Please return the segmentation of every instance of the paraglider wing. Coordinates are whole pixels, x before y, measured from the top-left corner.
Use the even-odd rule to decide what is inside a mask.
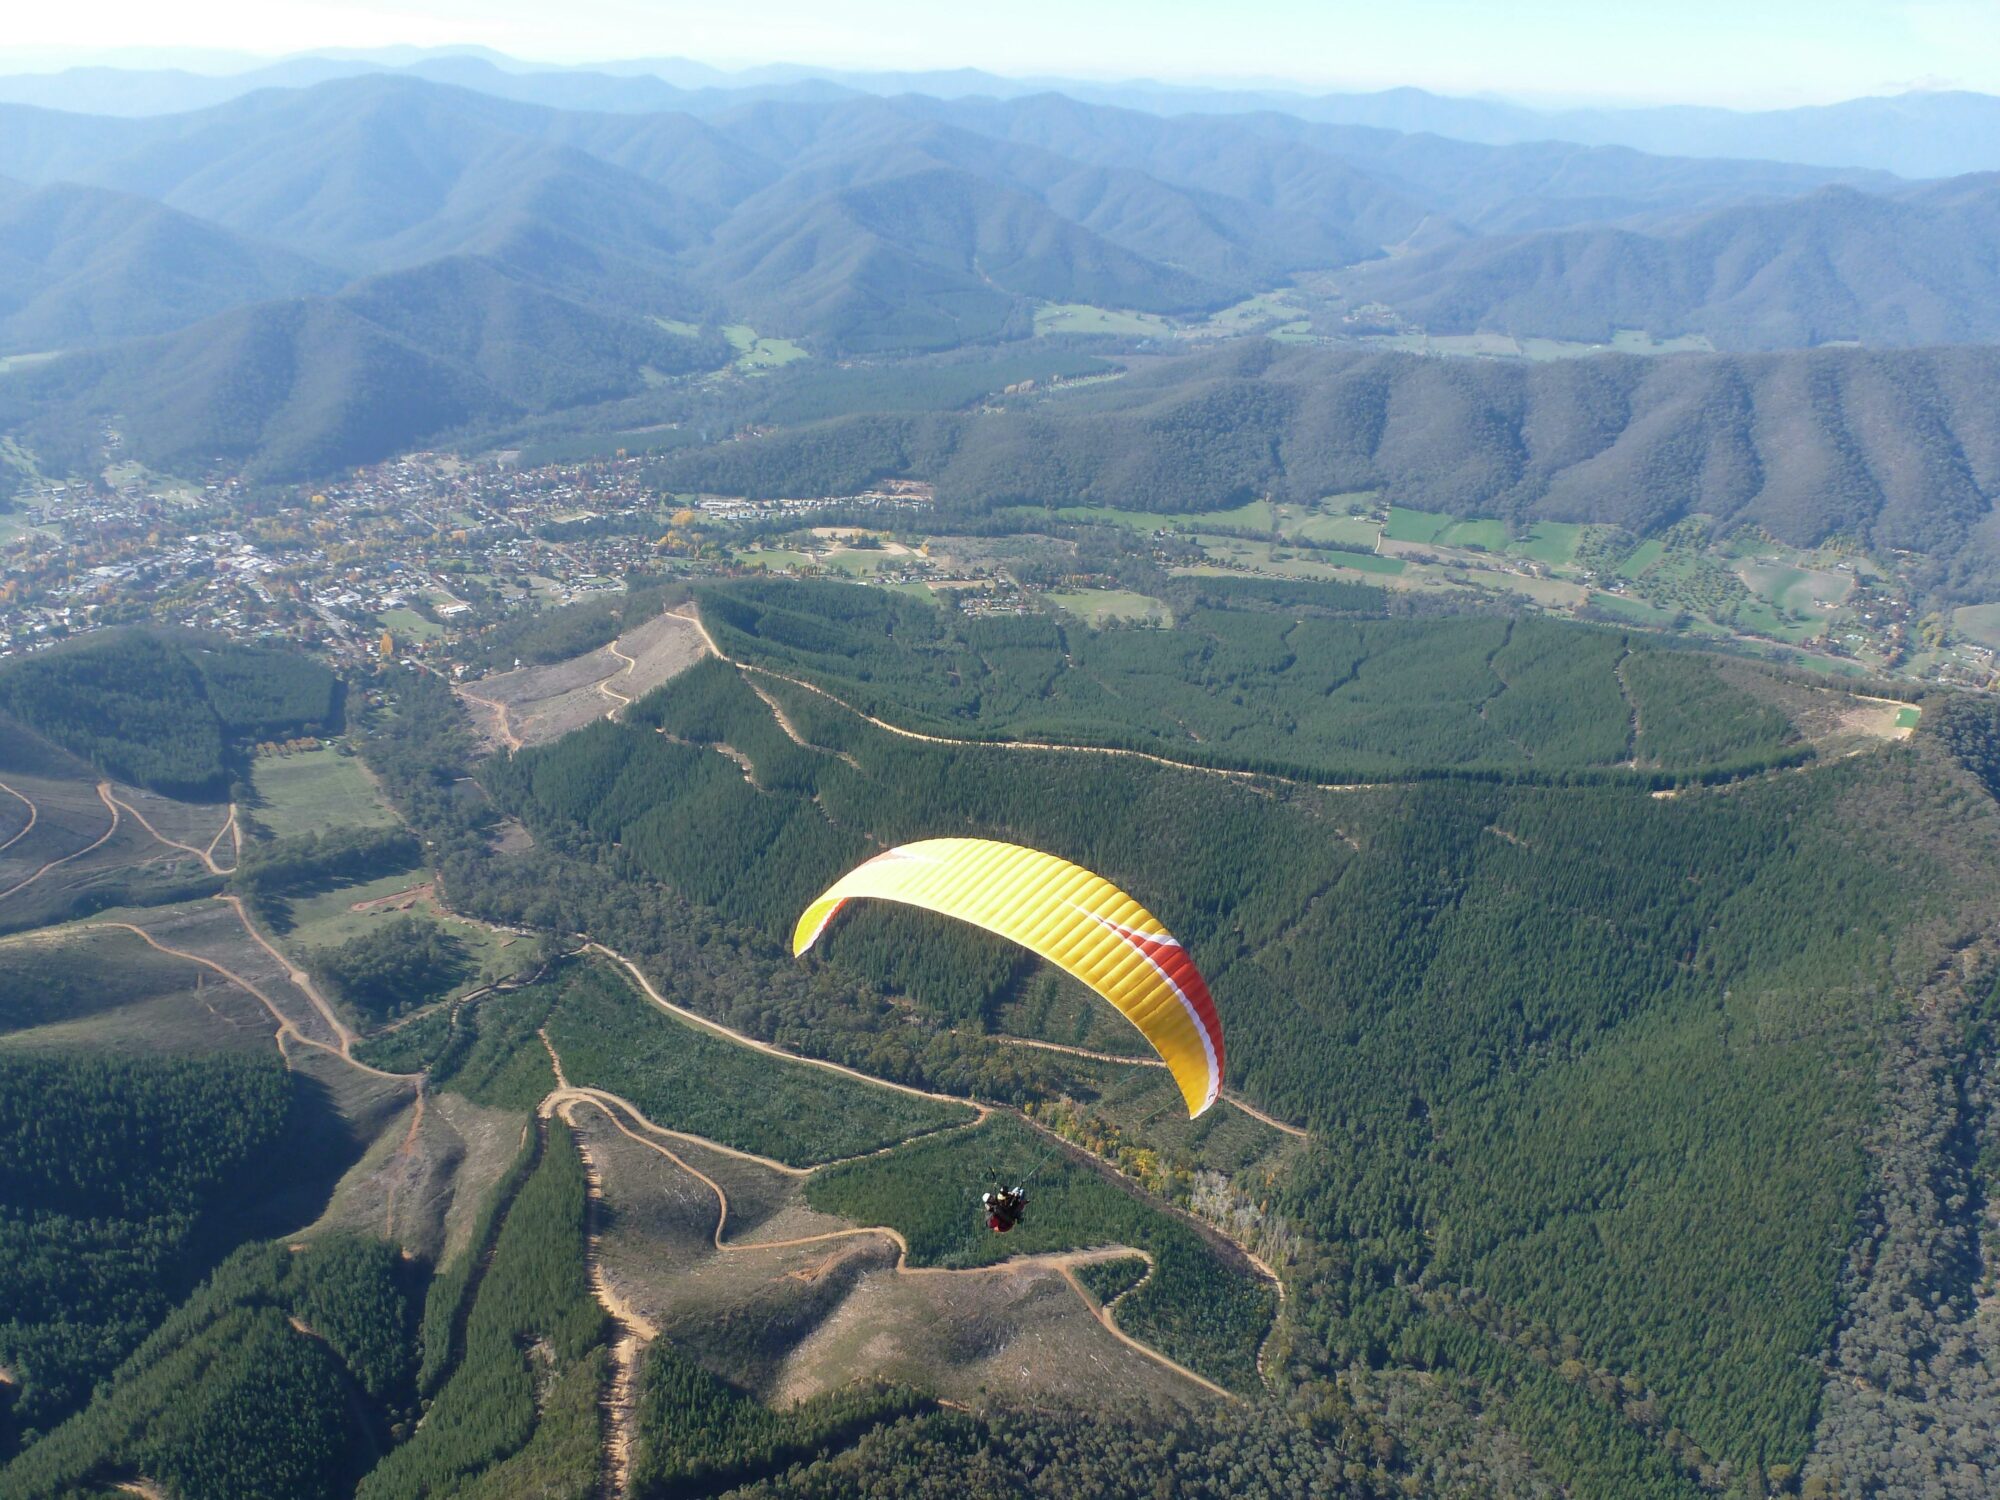
[[[849,872],[806,908],[794,929],[794,956],[810,948],[846,901],[863,897],[896,901],[951,916],[1013,940],[1078,978],[1132,1021],[1169,1067],[1194,1117],[1214,1103],[1222,1087],[1224,1052],[1219,1018],[1204,981],[1182,945],[1140,904],[1108,880],[1058,857],[1021,846],[982,839],[948,838],[915,842],[886,851]]]

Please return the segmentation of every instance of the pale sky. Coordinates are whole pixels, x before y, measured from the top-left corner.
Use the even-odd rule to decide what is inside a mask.
[[[309,49],[478,44],[526,58],[559,63],[674,55],[733,67],[761,61],[888,69],[976,66],[1004,74],[1112,78],[1288,80],[1312,88],[1378,88],[1410,83],[1442,92],[1774,106],[1923,88],[1965,88],[2000,93],[2000,0],[1314,0],[806,0],[318,0],[79,0],[56,6],[13,0],[0,42],[0,60],[13,67],[59,65],[101,48],[218,48],[275,56]]]

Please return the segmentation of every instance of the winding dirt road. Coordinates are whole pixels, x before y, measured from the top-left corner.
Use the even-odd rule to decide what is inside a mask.
[[[489,711],[493,717],[494,725],[505,748],[511,751],[519,751],[523,743],[512,728],[508,707],[500,701],[477,694],[464,687],[457,687],[455,691],[462,700],[476,704]]]
[[[234,869],[224,869],[213,859],[213,849],[234,822],[237,810],[232,802],[223,827],[205,849],[195,847],[164,835],[132,804],[116,797],[109,789],[109,782],[100,785],[100,794],[117,809],[130,816],[154,839],[161,844],[196,857],[210,875],[225,876],[232,873]]]
[[[1206,766],[1127,748],[1015,739],[985,740],[936,735],[912,730],[875,717],[813,683],[755,664],[738,660],[721,651],[701,620],[698,611],[691,605],[678,613],[691,620],[714,656],[745,674],[755,673],[814,694],[877,729],[908,740],[954,748],[1092,755],[1131,759],[1181,771],[1194,772],[1249,784],[1277,784],[1328,792],[1372,791],[1399,783],[1371,782],[1318,783],[1279,774]],[[824,749],[803,739],[768,694],[759,692],[789,737],[802,747]]]
[[[632,699],[610,686],[611,678],[598,680],[596,687],[601,694],[614,700],[613,707],[607,710],[605,718],[615,720],[619,711],[630,705]],[[630,677],[636,668],[638,661],[621,650],[615,638],[604,648],[625,664],[621,672],[612,675]]]
[[[735,1242],[724,1238],[730,1209],[725,1188],[666,1145],[628,1127],[617,1112],[624,1102],[606,1103],[613,1096],[560,1089],[543,1103],[545,1109],[554,1109],[566,1123],[575,1125],[575,1111],[585,1105],[595,1108],[625,1137],[665,1157],[681,1170],[704,1184],[716,1197],[719,1211],[711,1242],[718,1253],[741,1254],[773,1251],[868,1237],[887,1239],[898,1248],[893,1274],[909,1276],[980,1276],[1015,1270],[1044,1268],[1058,1271],[1071,1286],[1095,1319],[1118,1341],[1153,1362],[1220,1398],[1235,1401],[1242,1398],[1122,1331],[1109,1309],[1095,1302],[1072,1272],[1078,1266],[1138,1256],[1151,1268],[1154,1260],[1147,1252],[1122,1245],[1013,1257],[983,1267],[919,1267],[908,1264],[909,1246],[900,1232],[889,1226],[862,1226],[773,1241]]]
[[[45,863],[31,874],[0,893],[0,900],[4,900],[32,884],[50,871],[93,851],[108,841],[118,830],[120,823],[120,804],[111,796],[109,782],[99,782],[96,789],[110,815],[109,827],[92,843],[69,854]]]
[[[35,826],[38,819],[38,807],[34,801],[4,781],[0,781],[0,790],[14,797],[26,805],[28,809],[28,820],[22,828],[0,845],[0,852],[3,852],[28,834]]]

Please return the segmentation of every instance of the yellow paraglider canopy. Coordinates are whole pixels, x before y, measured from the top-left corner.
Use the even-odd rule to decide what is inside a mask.
[[[1222,1088],[1224,1052],[1220,1021],[1206,984],[1182,945],[1143,906],[1106,879],[1056,856],[1014,844],[971,838],[943,838],[916,842],[888,850],[850,871],[807,907],[794,928],[794,956],[810,948],[846,901],[858,898],[888,899],[951,916],[1013,940],[1079,979],[1130,1019],[1166,1062],[1194,1117],[1214,1103]]]

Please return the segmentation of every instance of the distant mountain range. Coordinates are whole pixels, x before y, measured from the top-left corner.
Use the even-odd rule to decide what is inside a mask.
[[[106,116],[0,104],[0,353],[62,353],[0,376],[0,420],[55,462],[76,462],[108,423],[162,468],[226,461],[274,478],[308,476],[461,431],[639,395],[666,377],[726,364],[725,324],[798,341],[822,357],[878,359],[1028,337],[1043,303],[1198,317],[1302,276],[1436,332],[1483,329],[1597,340],[1622,327],[1705,333],[1725,348],[1980,341],[2000,336],[1993,179],[1914,185],[1883,174],[1756,161],[1649,156],[1623,147],[1551,143],[1488,145],[1263,112],[1173,117],[1059,96],[751,98],[700,111],[564,109],[410,76],[429,68],[531,93],[553,78],[574,92],[598,75],[512,71],[489,58],[449,57],[292,88],[268,88],[183,114]],[[604,78],[653,94],[678,87],[643,71]]]
[[[1847,341],[1886,346],[2000,341],[2000,175],[1987,175],[1879,196],[1834,186],[1800,199],[1727,208],[1657,234],[1603,226],[1479,240],[1355,268],[1342,279],[1350,298],[1386,305],[1434,335],[1488,331],[1603,342],[1620,329],[1643,329],[1660,338],[1699,334],[1725,350],[1780,349]]]
[[[1764,159],[1840,168],[1875,169],[1921,179],[2000,169],[2000,98],[1961,91],[1923,91],[1778,110],[1750,111],[1694,106],[1537,109],[1494,99],[1445,96],[1414,88],[1332,93],[998,75],[975,68],[916,71],[854,71],[779,64],[730,71],[679,58],[642,59],[558,69],[476,48],[306,55],[261,64],[245,57],[236,72],[94,67],[0,76],[0,101],[95,114],[137,116],[203,109],[264,89],[290,89],[375,73],[398,73],[531,103],[588,111],[713,113],[759,99],[818,102],[863,95],[1005,100],[1054,91],[1082,101],[1166,115],[1277,113],[1317,123],[1364,126],[1497,145],[1547,141],[1623,146],[1659,155]]]

